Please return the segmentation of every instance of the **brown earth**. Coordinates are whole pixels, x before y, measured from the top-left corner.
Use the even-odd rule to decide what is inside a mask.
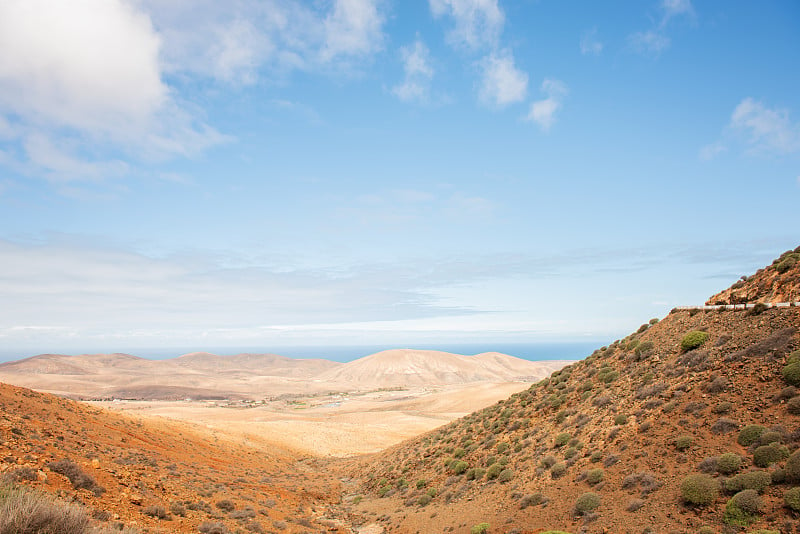
[[[705,304],[711,305],[757,303],[800,302],[800,247],[792,251],[787,251],[778,258],[769,266],[759,270],[751,276],[744,276],[729,288],[711,297]]]
[[[737,444],[738,433],[744,426],[757,423],[775,432],[771,437],[793,451],[800,446],[800,416],[787,410],[787,401],[798,393],[785,384],[781,374],[788,353],[800,347],[800,308],[772,308],[758,315],[746,311],[674,312],[653,326],[643,325],[640,331],[552,375],[528,390],[380,454],[344,464],[364,481],[361,490],[365,496],[356,509],[378,520],[388,532],[468,532],[473,525],[488,521],[492,532],[540,532],[551,529],[589,533],[694,532],[706,525],[714,532],[739,532],[722,521],[725,504],[732,494],[722,495],[708,507],[693,507],[682,503],[680,485],[687,475],[700,472],[702,461],[730,451],[743,457],[742,471],[763,470],[753,465],[754,448]],[[800,532],[800,520],[783,505],[784,493],[792,486],[778,482],[784,459],[767,469],[776,481],[763,492],[764,512],[753,519],[752,528],[770,528],[782,532]],[[597,493],[601,504],[593,513],[581,514],[575,511],[577,499],[586,492]],[[683,352],[680,345],[684,334],[700,329],[709,336],[700,348]],[[685,435],[690,443],[687,447],[675,445]],[[488,470],[494,463],[494,476],[473,469]],[[602,480],[590,482],[589,472],[600,469],[593,474]],[[713,472],[717,481],[726,478]]]

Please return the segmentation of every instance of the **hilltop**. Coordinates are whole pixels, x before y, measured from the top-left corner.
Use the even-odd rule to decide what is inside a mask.
[[[533,362],[498,353],[485,353],[472,356],[467,356],[438,351],[424,350],[399,349],[380,352],[348,363],[319,375],[317,379],[324,382],[338,385],[349,384],[357,384],[363,388],[407,387],[484,382],[536,381],[548,375],[554,370],[562,367],[568,362],[560,361]]]
[[[426,387],[483,382],[537,381],[567,363],[562,361],[534,362],[496,353],[467,356],[437,351],[401,349],[381,352],[345,364],[323,359],[295,359],[273,354],[242,354],[222,356],[204,352],[192,353],[169,359],[150,360],[126,354],[87,354],[77,355],[45,354],[0,364],[0,381],[83,400],[116,398],[148,400],[215,399],[244,399],[257,400],[276,395],[312,395],[335,391],[361,391],[391,387]]]
[[[759,270],[751,276],[744,276],[729,288],[711,297],[705,304],[711,305],[757,303],[800,302],[800,246],[795,249],[784,252],[780,257],[775,259],[771,265]]]
[[[553,374],[527,390],[349,467],[363,482],[359,511],[374,515],[389,532],[482,532],[538,533],[552,529],[574,533],[629,532],[738,532],[741,524],[776,532],[798,532],[800,500],[792,488],[800,482],[800,373],[800,307],[746,310],[675,310],[664,319],[647,322],[634,333]],[[797,264],[778,268],[786,256],[727,293],[745,288],[762,299],[777,302],[797,294]]]

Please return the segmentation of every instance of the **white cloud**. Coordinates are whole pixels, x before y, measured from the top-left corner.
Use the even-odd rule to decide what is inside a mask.
[[[661,6],[663,14],[661,25],[664,26],[674,17],[685,15],[685,16],[694,17],[694,11],[691,0],[663,0]]]
[[[709,161],[714,159],[721,154],[727,151],[727,146],[720,141],[718,141],[705,146],[700,150],[699,154],[699,158],[705,161]]]
[[[400,52],[403,63],[404,73],[404,82],[392,88],[392,93],[403,101],[427,101],[429,94],[430,82],[434,75],[434,70],[430,63],[430,52],[423,42],[418,37],[412,46],[401,47]]]
[[[5,51],[0,57],[0,109],[38,121],[105,134],[118,135],[120,122],[128,128],[142,129],[168,98],[168,87],[161,81],[158,60],[160,39],[153,29],[148,17],[120,0],[87,0],[80,2],[55,2],[47,0],[8,0],[0,4],[0,49]]]
[[[580,50],[583,55],[598,55],[602,53],[603,47],[603,43],[597,38],[597,28],[592,29],[583,33],[580,42]]]
[[[369,55],[382,47],[382,32],[383,16],[379,11],[375,0],[336,0],[334,9],[325,20],[325,44],[322,51],[322,57],[327,61],[341,55]]]
[[[8,0],[0,3],[0,50],[15,52],[0,54],[0,139],[12,138],[14,145],[4,152],[1,163],[27,175],[59,180],[97,179],[118,175],[119,160],[105,161],[103,154],[123,155],[132,169],[136,159],[188,157],[231,139],[204,122],[201,110],[183,98],[179,88],[168,83],[173,75],[190,82],[201,76],[224,84],[243,85],[258,83],[263,77],[276,78],[297,69],[326,71],[349,67],[349,61],[375,53],[383,44],[381,0],[340,0],[312,5],[291,0],[233,0],[223,3],[211,0],[83,0],[74,3],[55,0]]]
[[[548,131],[555,122],[556,115],[561,107],[563,99],[568,93],[568,88],[563,82],[553,79],[545,79],[542,84],[541,89],[542,93],[547,95],[546,99],[539,100],[532,103],[526,119],[537,123],[544,131]]]
[[[212,128],[196,119],[163,81],[160,62],[161,38],[154,28],[148,15],[123,0],[86,0],[79,2],[60,2],[48,0],[10,0],[0,3],[0,49],[14,52],[0,55],[0,115],[6,125],[12,120],[19,147],[16,155],[4,158],[5,162],[29,175],[39,175],[55,180],[100,180],[118,175],[128,167],[116,160],[106,161],[97,154],[109,149],[143,157],[157,157],[192,154],[226,139]]]
[[[636,32],[628,36],[628,41],[629,45],[634,51],[643,55],[655,57],[659,55],[671,45],[671,40],[666,33],[667,27],[672,20],[678,17],[684,17],[694,20],[695,16],[694,9],[690,0],[662,0],[659,6],[661,13],[661,17],[651,30]]]
[[[788,110],[782,109],[772,109],[757,101],[752,98],[745,98],[737,106],[731,116],[730,127],[736,132],[745,136],[748,143],[753,151],[786,154],[800,151],[800,125],[791,123]]]
[[[489,104],[500,107],[524,100],[527,93],[528,75],[518,69],[515,65],[513,56],[510,51],[506,50],[498,54],[491,54],[482,60],[481,67],[483,75],[479,92],[481,100]]]
[[[628,39],[631,46],[636,52],[645,55],[650,55],[657,56],[671,45],[671,39],[659,31],[653,30],[648,31],[636,32],[630,35]]]
[[[495,46],[503,29],[505,17],[496,0],[429,0],[431,12],[437,18],[448,15],[454,19],[455,27],[447,33],[449,41],[458,46],[464,46],[471,49],[476,49],[483,46]]]

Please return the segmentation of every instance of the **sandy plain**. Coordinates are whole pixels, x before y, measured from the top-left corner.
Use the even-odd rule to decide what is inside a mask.
[[[234,401],[91,401],[92,405],[149,419],[163,418],[187,422],[204,428],[220,438],[264,450],[288,450],[311,456],[345,457],[376,452],[484,407],[530,386],[529,382],[506,382],[502,383],[478,383],[334,394],[315,395],[262,402]]]

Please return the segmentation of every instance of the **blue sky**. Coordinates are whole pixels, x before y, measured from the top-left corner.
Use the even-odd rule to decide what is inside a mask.
[[[698,303],[787,250],[800,245],[800,6],[796,3],[668,0],[616,2],[453,0],[393,2],[387,0],[267,1],[157,0],[7,0],[0,5],[0,344],[8,350],[78,351],[165,347],[356,345],[417,346],[463,343],[516,343],[615,339],[677,305]]]

